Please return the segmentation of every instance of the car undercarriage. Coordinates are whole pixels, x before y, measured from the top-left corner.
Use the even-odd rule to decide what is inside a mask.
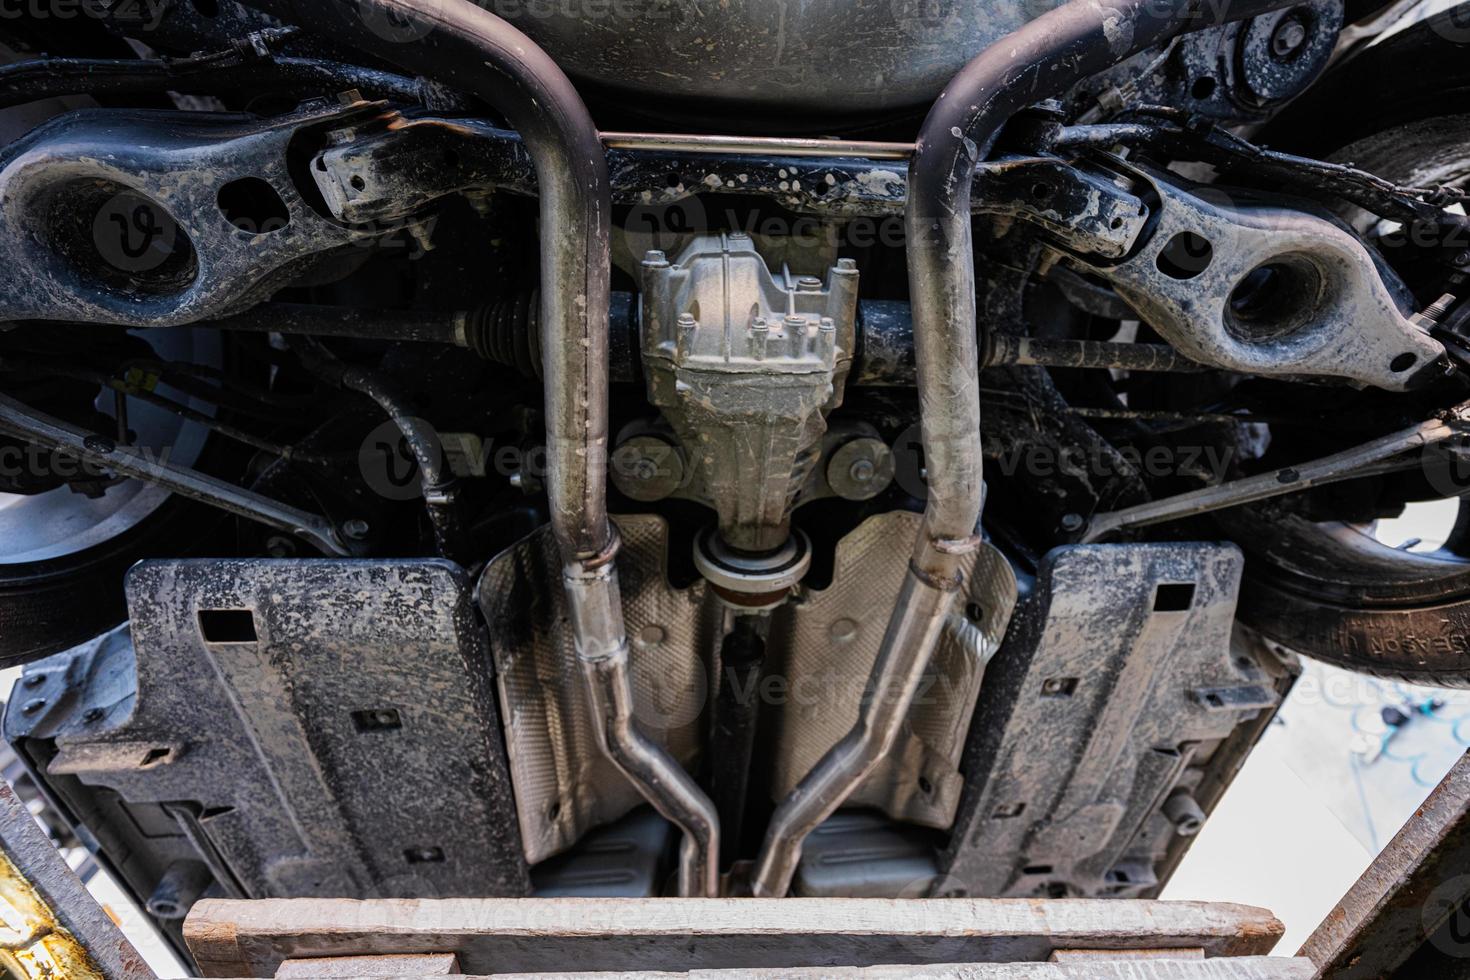
[[[1140,898],[1157,896],[1293,685],[1303,656],[1418,683],[1470,686],[1470,510],[1428,546],[1376,538],[1377,522],[1465,493],[1470,422],[1469,5],[1313,1],[813,4],[421,0],[60,0],[0,9],[0,664],[23,667],[3,719],[35,800],[121,880],[172,940],[199,897],[711,896]]]

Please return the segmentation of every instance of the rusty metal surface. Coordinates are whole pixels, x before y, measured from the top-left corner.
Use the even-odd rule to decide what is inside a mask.
[[[588,829],[614,820],[643,801],[597,750],[575,664],[560,582],[560,564],[547,534],[540,530],[489,563],[478,586],[478,599],[491,631],[512,773],[527,860],[534,863],[568,848]],[[921,519],[913,513],[897,512],[872,517],[839,543],[833,585],[825,590],[798,590],[797,598],[775,614],[767,644],[768,665],[778,680],[763,687],[761,712],[773,711],[777,743],[772,798],[778,797],[855,722],[863,687],[888,619],[888,601],[907,570],[907,549]],[[665,580],[668,526],[659,516],[617,516],[624,545],[618,558],[639,725],[688,767],[698,759],[702,712],[712,686],[704,652],[713,648],[720,608],[702,581],[678,591]],[[976,561],[968,586],[983,614],[979,626],[963,619],[968,602],[956,602],[925,696],[917,700],[892,756],[863,784],[853,803],[877,807],[895,818],[946,827],[959,794],[958,759],[986,657],[997,647],[1014,601],[1015,580],[1005,560],[987,546]]]
[[[1306,941],[1297,955],[1310,958],[1318,967],[1320,980],[1385,980],[1389,978],[1449,980],[1470,976],[1470,905],[1470,757],[1461,759]]]
[[[4,915],[0,928],[0,963],[11,976],[34,980],[151,980],[157,977],[68,866],[26,808],[7,785],[0,781],[0,901]]]

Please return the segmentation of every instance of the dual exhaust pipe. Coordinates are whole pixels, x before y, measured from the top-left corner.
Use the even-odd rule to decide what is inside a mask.
[[[424,5],[416,0],[251,0],[252,4],[287,21],[474,95],[498,109],[521,135],[536,170],[540,212],[541,282],[539,317],[548,439],[548,491],[553,531],[560,550],[578,662],[603,753],[683,835],[678,881],[681,896],[719,895],[719,826],[715,806],[678,762],[639,730],[634,717],[628,651],[615,564],[619,540],[607,513],[610,189],[600,134],[570,80],[542,49],[505,21],[467,0]],[[778,806],[757,859],[751,887],[756,896],[783,897],[790,887],[806,836],[841,806],[892,747],[960,585],[959,568],[975,548],[983,499],[977,342],[970,201],[971,176],[1006,119],[1029,104],[1064,93],[1074,82],[1179,34],[1287,6],[1285,0],[1245,0],[1229,6],[1150,0],[1071,0],[978,55],[960,72],[929,112],[910,163],[905,225],[924,448],[930,493],[911,563],[870,677],[870,694],[855,725]],[[406,43],[382,24],[411,25],[416,40]]]

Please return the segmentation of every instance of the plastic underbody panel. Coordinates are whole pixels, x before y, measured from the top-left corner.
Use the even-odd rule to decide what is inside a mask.
[[[476,617],[468,580],[455,566],[439,561],[177,561],[143,563],[128,579],[132,627],[28,667],[6,710],[5,732],[59,808],[143,902],[171,866],[194,861],[209,870],[207,893],[246,896],[654,895],[665,891],[677,834],[627,792],[609,794],[617,805],[588,810],[573,846],[523,843],[523,831],[556,823],[553,788],[511,783],[556,765],[517,757],[544,743],[557,678],[516,673],[537,629],[556,630],[559,619],[533,580],[541,544],[531,543],[493,563],[480,589],[490,631]],[[1187,790],[1206,812],[1213,807],[1291,684],[1292,670],[1231,633],[1242,558],[1234,546],[1206,544],[1080,546],[1054,551],[1023,595],[1003,644],[957,614],[936,664],[935,689],[964,695],[919,699],[892,757],[854,801],[811,838],[794,890],[802,895],[1152,895],[1189,842],[1162,813],[1167,799]],[[836,620],[882,620],[915,514],[875,517],[840,547],[834,576],[859,577],[864,587],[810,592],[772,635],[792,641],[782,663],[798,672]],[[625,583],[666,594],[656,617],[665,637],[698,637],[702,598],[669,588],[661,571],[667,531],[656,518],[623,518]],[[765,793],[778,799],[789,776],[847,726],[841,707],[829,722],[802,730],[790,709]],[[487,587],[503,579],[535,619],[517,641]],[[675,712],[691,764],[700,730],[699,706]],[[918,806],[938,789],[946,801],[940,812]],[[853,653],[852,674],[864,676],[868,663]]]

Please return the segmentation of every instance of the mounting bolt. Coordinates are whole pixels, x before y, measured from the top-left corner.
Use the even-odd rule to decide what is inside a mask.
[[[770,324],[764,316],[758,316],[753,319],[751,326],[751,350],[756,360],[764,360],[769,340]]]
[[[798,279],[797,284],[798,291],[811,292],[820,291],[822,287],[822,282],[820,278],[813,276],[803,276]]]
[[[1285,60],[1296,54],[1307,40],[1307,27],[1297,16],[1290,16],[1283,19],[1274,30],[1270,43],[1272,53],[1278,60]]]
[[[891,483],[894,473],[893,454],[881,440],[870,438],[858,438],[844,444],[831,454],[826,471],[828,485],[837,496],[850,500],[868,500],[878,495]]]
[[[342,526],[342,532],[348,539],[360,541],[365,539],[370,531],[370,526],[367,521],[359,518],[347,520]]]
[[[651,434],[631,438],[619,445],[613,454],[610,470],[613,482],[626,495],[641,502],[650,502],[664,499],[679,489],[684,483],[684,466],[682,457],[675,447],[663,439]]]
[[[1072,533],[1081,530],[1085,525],[1085,521],[1080,514],[1072,513],[1067,513],[1061,519],[1061,527],[1064,532]]]
[[[1452,260],[1452,264],[1458,267],[1470,267],[1470,250],[1466,250],[1457,254]]]
[[[90,434],[84,437],[83,444],[84,448],[93,452],[104,455],[114,452],[116,445],[113,440],[103,436]]]
[[[650,266],[668,266],[666,254],[660,250],[648,250],[642,260],[642,264]]]

